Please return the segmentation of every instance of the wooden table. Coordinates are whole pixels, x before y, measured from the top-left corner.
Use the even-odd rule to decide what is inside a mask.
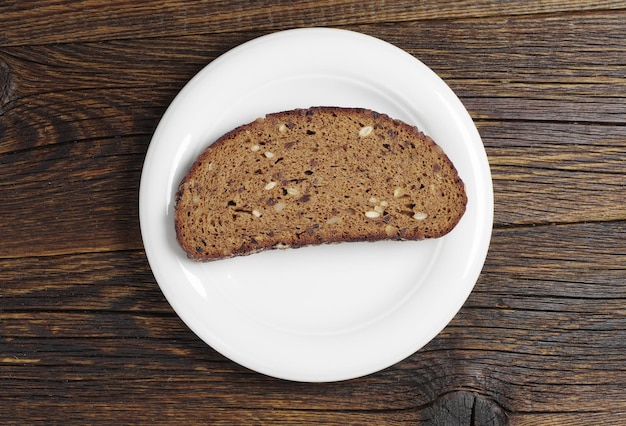
[[[622,1],[435,1],[361,2],[345,0],[303,1],[64,1],[43,0],[36,2],[2,2],[0,13],[0,423],[22,425],[42,420],[52,423],[359,424],[624,424],[626,417],[626,4]],[[197,338],[169,307],[148,266],[139,232],[138,189],[143,160],[156,124],[175,95],[193,75],[219,55],[250,39],[285,28],[326,26],[350,29],[381,38],[411,53],[437,72],[457,93],[475,121],[486,146],[494,181],[495,219],[492,242],[484,269],[471,296],[447,328],[423,349],[388,369],[359,379],[323,384],[297,383],[270,378],[248,370],[223,357]]]

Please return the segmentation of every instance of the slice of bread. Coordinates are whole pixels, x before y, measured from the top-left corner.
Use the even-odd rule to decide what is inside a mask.
[[[269,249],[344,242],[387,240],[415,240],[440,237],[452,230],[464,214],[467,201],[464,185],[452,163],[439,146],[413,126],[374,111],[356,108],[314,107],[270,114],[233,130],[221,137],[199,156],[180,185],[176,196],[175,225],[178,242],[191,259],[211,260],[253,253]]]

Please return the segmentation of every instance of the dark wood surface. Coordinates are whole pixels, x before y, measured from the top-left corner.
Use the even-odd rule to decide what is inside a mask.
[[[452,1],[446,2],[266,1],[159,1],[3,1],[0,11],[0,423],[21,425],[34,423],[205,424],[625,424],[626,415],[626,4],[622,1]],[[266,377],[231,362],[203,343],[180,320],[163,297],[147,263],[139,231],[138,192],[141,169],[150,138],[163,112],[185,82],[219,55],[252,38],[283,29],[305,26],[330,26],[360,31],[396,44],[427,64],[453,88],[474,118],[485,144],[494,180],[495,216],[493,239],[484,269],[471,296],[449,326],[422,350],[384,371],[349,381],[321,384],[296,383]]]

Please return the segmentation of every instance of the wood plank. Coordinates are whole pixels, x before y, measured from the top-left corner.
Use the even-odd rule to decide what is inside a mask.
[[[22,2],[5,2],[0,7],[0,26],[3,30],[0,46],[64,43],[80,41],[99,41],[115,39],[141,38],[170,35],[204,34],[243,31],[253,29],[267,30],[311,26],[338,26],[369,23],[393,23],[439,19],[503,16],[624,9],[623,1],[615,0],[596,2],[554,0],[550,1],[540,0],[507,3],[506,7],[488,0],[456,0],[443,3],[434,1],[361,2],[357,4],[347,0],[326,0],[313,2],[305,0],[276,2],[269,8],[266,3],[241,0],[188,3],[159,1],[137,3],[126,0],[118,0],[102,3],[81,0],[59,3],[54,0],[38,1],[36,6]]]
[[[102,406],[115,411],[140,407],[147,417],[165,415],[159,396],[180,407],[178,416],[207,415],[218,410],[231,422],[252,416],[259,419],[306,418],[313,422],[339,418],[355,425],[367,417],[381,422],[418,421],[442,415],[458,404],[491,407],[486,412],[523,418],[533,412],[552,412],[557,406],[562,415],[589,412],[605,420],[626,409],[623,386],[626,375],[626,340],[618,338],[626,327],[626,290],[626,228],[623,221],[496,229],[485,268],[470,298],[448,327],[422,350],[390,368],[370,376],[346,382],[314,385],[285,382],[256,374],[223,358],[193,335],[170,310],[152,279],[142,252],[120,252],[37,258],[2,259],[0,268],[7,279],[3,286],[3,306],[0,317],[3,327],[0,381],[12,411],[1,413],[31,418],[25,408],[42,409],[53,399],[72,400],[63,406],[79,418],[86,418],[93,413],[84,407]],[[597,397],[612,399],[611,407],[598,406]],[[462,392],[458,389],[480,389],[480,395]],[[234,396],[246,394],[245,404]],[[123,418],[134,419],[131,410]]]
[[[607,108],[604,112],[621,113],[618,102],[611,104],[611,99],[623,98],[626,92],[625,71],[626,44],[619,35],[626,20],[626,11],[621,11],[610,14],[598,13],[579,15],[566,19],[559,17],[522,17],[497,20],[467,19],[429,22],[427,26],[414,22],[390,25],[359,25],[351,28],[382,38],[406,50],[434,69],[464,98],[498,97],[513,103],[526,98],[555,102],[564,96],[582,103],[586,97],[599,98],[587,100],[600,109],[605,102],[614,106],[612,110]],[[118,41],[38,46],[5,47],[0,50],[0,64],[4,63],[4,78],[11,80],[14,91],[21,96],[48,91],[53,87],[57,90],[154,86],[165,87],[175,84],[179,87],[203,66],[228,49],[265,33],[260,30],[246,33],[197,35],[175,38],[161,37],[140,41]],[[514,119],[528,107],[522,104],[507,118]],[[577,113],[575,105],[562,113]],[[568,120],[581,121],[580,114]],[[536,119],[546,119],[539,113],[534,115]]]
[[[108,315],[117,312],[131,314],[149,313],[155,317],[154,321],[161,321],[162,316],[173,316],[171,308],[167,305],[154,279],[143,251],[120,251],[107,253],[92,253],[69,255],[0,259],[0,268],[3,286],[2,313],[12,315],[17,327],[24,318],[39,321],[44,329],[48,320],[52,323],[58,323],[66,314],[65,326],[57,325],[55,336],[71,337],[83,332],[79,337],[94,337],[87,328],[80,330],[74,329],[71,324],[79,321],[81,314],[89,311],[98,312]],[[8,329],[4,336],[16,336],[37,337],[38,333],[29,333],[23,328],[12,334]],[[46,319],[33,316],[31,312],[52,312],[56,314]],[[113,327],[110,335],[118,336],[126,331]],[[101,326],[94,325],[93,330],[103,330]]]
[[[498,226],[515,224],[567,223],[572,222],[626,220],[626,175],[623,168],[626,163],[626,127],[564,123],[488,122],[478,122],[478,128],[486,147],[494,185],[495,207],[495,222]]]
[[[146,138],[113,138],[109,139],[62,144],[56,146],[4,155],[0,159],[4,172],[0,178],[0,192],[3,202],[0,206],[0,230],[4,234],[0,244],[1,257],[52,255],[64,253],[136,249],[142,247],[138,219],[138,196],[141,167],[143,162]]]

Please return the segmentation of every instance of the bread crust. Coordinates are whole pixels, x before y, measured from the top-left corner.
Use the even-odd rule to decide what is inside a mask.
[[[175,225],[177,241],[190,259],[206,261],[251,254],[272,249],[333,243],[390,240],[417,240],[440,237],[450,232],[458,223],[465,211],[467,199],[464,185],[453,164],[439,146],[415,127],[372,110],[359,108],[313,107],[273,113],[231,130],[206,148],[197,158],[180,184],[175,199]]]

